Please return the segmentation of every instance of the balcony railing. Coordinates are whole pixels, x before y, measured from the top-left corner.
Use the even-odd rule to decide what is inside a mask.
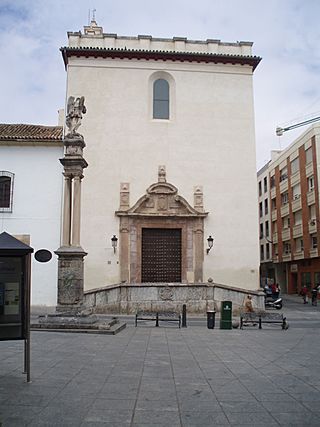
[[[293,226],[293,237],[295,238],[299,237],[303,235],[303,229],[302,224],[298,224]]]
[[[291,237],[290,228],[285,228],[287,229],[283,229],[282,232],[282,240],[285,241],[290,240]]]
[[[281,217],[287,216],[289,213],[289,204],[287,203],[281,207]]]
[[[308,191],[307,194],[307,201],[308,205],[311,205],[315,203],[315,192],[313,189],[312,191]]]
[[[292,210],[293,212],[297,211],[301,209],[301,197],[299,197],[295,198],[292,202]]]

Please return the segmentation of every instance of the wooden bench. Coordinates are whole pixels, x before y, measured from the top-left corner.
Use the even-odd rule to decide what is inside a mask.
[[[285,317],[280,313],[272,313],[262,312],[260,313],[251,312],[247,313],[241,313],[240,318],[240,329],[243,329],[244,324],[252,323],[253,324],[259,324],[259,329],[262,329],[262,324],[264,323],[275,324],[281,324],[283,330],[289,329],[288,328],[288,324]]]
[[[135,316],[135,325],[137,328],[138,321],[142,320],[145,321],[156,321],[155,326],[159,328],[159,322],[161,321],[174,322],[178,322],[178,325],[180,329],[181,327],[181,314],[173,311],[154,312],[150,311],[138,311]]]

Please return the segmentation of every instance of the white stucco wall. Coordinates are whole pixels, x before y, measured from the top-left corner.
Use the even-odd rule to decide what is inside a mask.
[[[84,151],[84,156],[89,164],[83,182],[81,244],[88,254],[85,260],[85,289],[91,289],[119,281],[118,254],[113,254],[110,238],[114,234],[119,235],[119,222],[114,213],[119,207],[119,194],[120,182],[130,182],[130,202],[131,206],[143,195],[150,184],[157,181],[158,165],[166,165],[167,180],[178,188],[180,194],[193,206],[193,190],[195,185],[203,185],[205,210],[210,213],[205,221],[205,250],[207,237],[211,234],[215,239],[213,251],[204,256],[204,281],[211,277],[218,283],[252,289],[259,288],[258,268],[259,262],[258,224],[255,153],[253,97],[251,67],[238,65],[206,64],[135,60],[70,58],[68,67],[67,96],[85,96],[87,109],[80,132],[85,136],[87,146]],[[152,120],[152,79],[155,73],[170,77],[171,117],[169,121]]]
[[[30,245],[36,251],[43,248],[50,250],[53,254],[52,260],[47,263],[38,263],[32,255],[32,305],[43,305],[54,306],[57,302],[57,256],[52,252],[60,246],[60,226],[62,182],[62,170],[58,159],[63,157],[63,147],[41,146],[30,146],[26,147],[18,146],[0,146],[0,171],[5,170],[14,173],[13,208],[12,213],[0,213],[0,232],[5,231],[13,235],[30,234]]]

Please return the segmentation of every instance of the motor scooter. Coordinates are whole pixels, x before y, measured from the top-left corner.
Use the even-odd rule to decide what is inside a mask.
[[[278,309],[279,310],[281,309],[283,305],[282,298],[278,297],[280,298],[274,299],[276,300],[270,299],[265,298],[265,307]]]

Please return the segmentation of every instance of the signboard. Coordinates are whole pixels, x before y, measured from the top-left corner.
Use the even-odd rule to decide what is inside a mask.
[[[23,324],[24,309],[22,287],[23,269],[22,257],[1,257],[0,260],[0,340],[7,339],[25,339]]]
[[[298,265],[296,264],[291,264],[290,269],[291,272],[298,272]]]

